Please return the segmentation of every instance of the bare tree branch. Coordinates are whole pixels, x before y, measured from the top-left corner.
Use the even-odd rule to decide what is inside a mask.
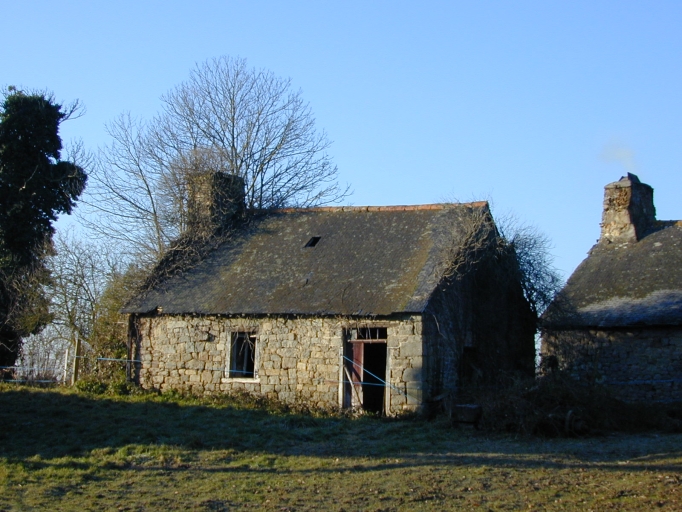
[[[292,91],[290,80],[277,77],[271,72],[249,68],[245,60],[222,57],[196,66],[191,72],[189,79],[162,97],[163,109],[149,124],[123,114],[107,127],[113,142],[100,151],[90,182],[89,194],[85,200],[89,206],[85,221],[102,236],[119,241],[134,257],[152,263],[159,260],[172,240],[176,239],[186,228],[188,182],[191,175],[208,171],[220,171],[243,177],[246,187],[246,205],[248,209],[274,208],[288,206],[307,207],[337,202],[348,195],[348,188],[339,187],[338,172],[327,153],[330,143],[325,133],[318,131],[309,105],[303,101],[300,91]]]
[[[500,217],[495,224],[489,208],[476,208],[461,218],[451,240],[444,248],[443,263],[440,272],[443,277],[461,279],[487,258],[496,258],[507,267],[508,278],[519,280],[525,297],[538,320],[562,287],[563,282],[558,272],[552,265],[551,244],[549,238],[533,226],[521,223],[513,216]]]

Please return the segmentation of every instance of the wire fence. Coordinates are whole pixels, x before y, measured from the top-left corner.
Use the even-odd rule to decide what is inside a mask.
[[[10,371],[20,378],[6,379],[2,382],[19,383],[31,382],[36,383],[57,383],[61,382],[65,384],[72,381],[73,374],[70,370],[73,359],[109,362],[130,363],[143,364],[142,360],[137,359],[98,357],[93,357],[89,355],[69,355],[68,349],[64,355],[64,361],[62,365],[47,366],[28,366],[24,365],[0,366],[0,371]],[[347,371],[348,379],[337,380],[319,379],[329,383],[349,384],[353,386],[368,387],[378,387],[389,388],[410,399],[409,393],[368,370],[361,364],[344,355],[342,359],[343,363],[348,362],[359,370],[360,375],[368,375],[377,381],[372,383],[364,380],[353,381]],[[194,368],[186,366],[175,370],[183,369],[222,372],[228,378],[238,374],[248,377],[258,378],[258,371],[234,370],[226,367],[216,368]],[[52,378],[44,377],[51,374]]]
[[[73,359],[109,362],[132,363],[142,364],[143,360],[135,359],[121,358],[95,357],[88,355],[79,355],[75,356],[71,355],[66,351],[63,357],[63,363],[51,366],[32,366],[24,365],[0,366],[0,373],[4,370],[15,374],[23,378],[7,379],[3,379],[2,382],[18,382],[55,383],[61,382],[66,383],[71,382],[73,374]],[[181,369],[223,372],[228,377],[238,374],[255,378],[258,376],[257,371],[239,370],[222,367],[220,368],[194,368],[185,366],[177,369]],[[52,378],[41,378],[49,374]]]
[[[404,391],[394,385],[379,377],[365,368],[364,366],[351,359],[346,356],[343,356],[343,359],[353,364],[354,366],[360,368],[361,372],[365,373],[378,380],[381,384],[374,383],[370,383],[363,381],[357,383],[363,385],[373,385],[377,386],[388,387],[409,398],[409,396],[406,391]]]
[[[53,361],[53,365],[24,365],[0,366],[0,373],[13,374],[16,378],[10,378],[2,379],[2,382],[15,383],[67,383],[72,382],[73,374],[73,359],[109,362],[132,363],[142,363],[142,360],[122,358],[95,357],[88,355],[70,355],[67,349],[62,358],[62,362]]]

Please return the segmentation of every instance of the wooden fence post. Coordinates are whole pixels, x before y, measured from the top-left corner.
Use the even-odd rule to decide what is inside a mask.
[[[71,348],[67,346],[65,351],[64,360],[64,366],[63,377],[62,381],[63,385],[67,385],[67,380],[69,365],[68,366],[69,356],[69,348]]]
[[[79,361],[80,351],[80,340],[77,334],[76,337],[76,341],[74,361],[73,367],[72,384],[73,385],[75,384],[78,378],[79,369],[79,365],[80,359]]]

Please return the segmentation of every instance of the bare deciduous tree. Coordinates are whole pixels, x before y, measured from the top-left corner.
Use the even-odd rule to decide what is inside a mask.
[[[81,340],[86,340],[90,337],[98,312],[98,303],[111,276],[117,272],[117,264],[112,260],[105,247],[88,243],[68,232],[58,234],[55,240],[55,255],[50,260],[51,283],[47,288],[47,295],[50,301],[50,310],[54,318],[52,323],[54,328],[59,331],[62,337],[73,342],[77,334]]]
[[[55,255],[49,260],[50,280],[45,289],[45,294],[48,299],[52,320],[41,337],[33,337],[22,355],[23,363],[36,366],[36,362],[55,360],[57,353],[62,360],[65,347],[70,347],[72,358],[77,339],[81,340],[85,358],[81,362],[81,372],[96,374],[101,377],[111,377],[125,369],[124,363],[103,361],[96,358],[123,359],[127,357],[126,343],[127,321],[118,311],[141,282],[144,274],[134,267],[124,267],[114,248],[85,240],[68,232],[59,234],[55,239]]]
[[[534,226],[520,223],[513,217],[508,217],[498,224],[502,237],[516,256],[521,276],[521,283],[524,294],[538,320],[550,304],[563,285],[563,280],[559,273],[553,265],[551,251],[552,245],[550,239]]]
[[[110,274],[114,267],[108,260],[107,251],[86,241],[79,239],[71,232],[56,234],[53,243],[52,255],[47,261],[47,268],[51,277],[41,282],[41,292],[47,301],[46,306],[49,310],[50,322],[44,330],[25,339],[21,349],[20,362],[20,375],[24,378],[58,378],[62,369],[57,368],[57,364],[62,365],[66,350],[71,350],[71,359],[75,354],[74,348],[77,339],[87,342],[93,331],[93,327],[98,316],[99,302]]]
[[[486,258],[494,257],[499,258],[509,267],[507,272],[509,279],[518,279],[527,300],[537,321],[563,285],[559,272],[554,268],[550,251],[551,243],[548,237],[533,226],[521,223],[512,215],[500,217],[495,224],[489,208],[475,208],[467,215],[462,217],[452,242],[444,247],[443,266],[440,271],[443,276],[460,279]]]
[[[246,208],[268,208],[323,205],[339,201],[348,194],[348,188],[339,187],[337,170],[326,152],[330,144],[324,132],[317,131],[310,107],[292,87],[290,79],[282,79],[267,71],[249,68],[245,60],[221,57],[196,66],[187,80],[162,97],[163,109],[151,122],[141,122],[125,114],[107,126],[113,142],[99,153],[99,162],[91,176],[88,204],[98,214],[96,219],[90,218],[90,225],[105,236],[119,240],[128,248],[157,261],[170,242],[182,232],[186,224],[187,184],[189,174],[211,170],[219,170],[242,177],[246,185]]]

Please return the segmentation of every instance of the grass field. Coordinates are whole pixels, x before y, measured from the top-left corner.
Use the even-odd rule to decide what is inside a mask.
[[[604,436],[597,438],[548,440],[487,435],[467,428],[452,428],[440,421],[361,419],[300,415],[242,405],[228,399],[208,401],[149,395],[121,397],[92,396],[64,389],[51,390],[0,386],[0,510],[194,510],[203,511],[254,510],[294,511],[517,510],[682,510],[682,434]]]

